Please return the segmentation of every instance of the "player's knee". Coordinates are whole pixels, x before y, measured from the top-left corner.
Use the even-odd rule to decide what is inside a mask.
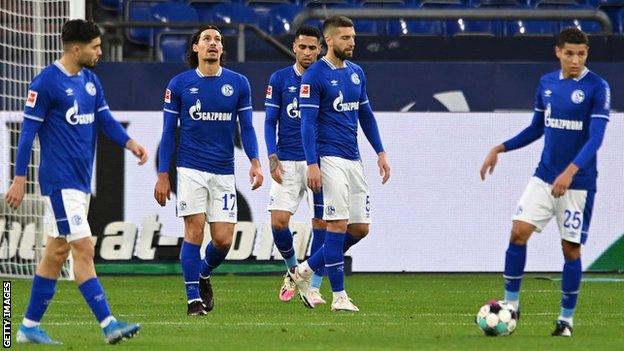
[[[573,261],[581,257],[581,253],[580,244],[563,241],[562,244],[562,248],[564,257],[566,261]]]
[[[326,229],[327,225],[326,221],[323,220],[318,218],[313,218],[312,221],[312,226],[314,230],[322,229]]]
[[[92,262],[94,258],[95,249],[93,244],[90,238],[86,238],[77,241],[71,244],[72,248],[72,254],[74,261],[87,262]]]
[[[349,234],[356,238],[356,239],[360,240],[367,236],[369,232],[369,226],[367,225],[350,225],[348,229]]]
[[[272,229],[277,231],[281,231],[285,230],[289,228],[289,224],[287,220],[285,220],[277,218],[272,218],[271,221],[271,225]]]
[[[56,266],[59,266],[63,264],[67,259],[69,255],[70,249],[71,248],[67,245],[68,246],[63,246],[59,247],[52,251],[50,253],[47,258],[47,260]]]
[[[228,251],[230,248],[232,244],[232,239],[231,237],[228,237],[224,238],[213,238],[212,241],[213,245],[220,251]]]
[[[513,226],[511,231],[510,242],[517,245],[526,245],[531,235],[534,230],[534,226],[527,224],[518,222],[514,222]]]

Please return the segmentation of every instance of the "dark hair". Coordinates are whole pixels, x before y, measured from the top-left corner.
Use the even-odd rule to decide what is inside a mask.
[[[101,36],[100,30],[96,24],[92,22],[79,19],[75,19],[66,22],[62,27],[62,32],[61,36],[63,45],[70,43],[76,42],[85,44],[91,42],[92,40]]]
[[[347,17],[345,16],[333,16],[326,19],[323,24],[323,33],[326,33],[330,28],[347,27],[354,27],[353,21]]]
[[[300,27],[299,27],[295,33],[295,37],[294,35],[295,41],[300,35],[314,37],[318,39],[320,41],[322,37],[322,35],[320,31],[317,27],[308,25],[304,25]]]
[[[557,44],[558,47],[563,47],[566,43],[571,44],[583,44],[588,45],[588,38],[586,34],[578,28],[574,27],[568,27],[563,29],[560,33],[558,37]]]
[[[217,30],[220,34],[220,31],[218,27],[214,25],[204,25],[195,32],[192,36],[189,41],[186,58],[188,65],[192,68],[197,68],[199,65],[198,53],[193,51],[193,45],[198,44],[201,33],[209,29]],[[223,64],[225,59],[225,50],[220,57],[220,64]]]

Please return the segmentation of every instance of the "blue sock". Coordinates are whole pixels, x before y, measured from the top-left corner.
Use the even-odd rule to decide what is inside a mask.
[[[357,243],[362,239],[360,238],[354,237],[354,236],[347,232],[343,247],[343,251],[346,253],[350,247],[351,247]]]
[[[562,288],[561,311],[561,317],[570,319],[573,318],[577,302],[577,299],[580,287],[582,272],[582,268],[581,259],[579,258],[572,261],[566,261],[563,268],[562,277],[562,282],[561,286]]]
[[[30,300],[25,314],[25,318],[34,322],[40,322],[55,293],[55,289],[57,280],[50,279],[35,275],[33,279],[33,284],[32,286]]]
[[[313,254],[319,250],[320,250],[323,245],[325,239],[326,229],[313,229],[313,239],[311,245],[311,254]],[[324,272],[324,262],[319,268],[315,270],[311,280],[311,287],[316,289],[320,289],[323,278]]]
[[[506,253],[504,277],[505,279],[505,300],[510,301],[518,301],[519,299],[521,281],[523,276],[526,260],[526,253],[527,245],[517,245],[510,242]]]
[[[291,232],[289,228],[282,230],[278,230],[272,227],[274,242],[285,262],[288,269],[295,266],[298,264],[297,260],[293,246],[293,237]]]
[[[333,292],[339,292],[344,290],[344,256],[343,247],[346,234],[344,233],[338,233],[327,231],[324,245],[325,267]]]
[[[187,297],[188,301],[196,300],[200,299],[199,292],[199,273],[201,257],[200,256],[200,247],[202,246],[183,241],[180,253],[180,259],[185,285]]]
[[[98,322],[102,322],[107,317],[111,316],[110,308],[105,294],[103,289],[97,277],[94,277],[82,283],[79,287],[79,289],[92,311],[98,321]]]
[[[321,269],[324,269],[325,263],[325,247],[324,245],[315,252],[308,258],[307,262],[311,269],[315,272]]]
[[[212,271],[220,265],[225,259],[229,251],[229,249],[225,251],[221,251],[215,247],[212,241],[206,246],[205,252],[205,257],[201,264],[201,271],[200,273],[202,277],[207,277],[211,275]]]

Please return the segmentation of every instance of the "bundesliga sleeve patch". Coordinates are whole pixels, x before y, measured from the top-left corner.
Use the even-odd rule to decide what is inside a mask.
[[[272,86],[270,85],[268,85],[266,89],[266,99],[272,99]]]
[[[34,108],[35,107],[38,94],[36,91],[30,90],[28,92],[27,100],[25,105],[28,107]]]
[[[170,89],[166,89],[164,99],[165,103],[171,103],[171,91]]]
[[[310,85],[308,84],[302,84],[300,90],[300,97],[303,98],[309,98],[310,96]]]

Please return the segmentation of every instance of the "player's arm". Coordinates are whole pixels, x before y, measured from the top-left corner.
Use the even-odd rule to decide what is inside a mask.
[[[491,175],[493,172],[498,160],[498,154],[521,148],[526,146],[541,138],[544,133],[544,107],[541,95],[541,87],[538,87],[536,95],[534,113],[531,124],[514,137],[492,148],[485,159],[480,170],[481,179],[485,180],[486,173]]]
[[[565,194],[572,182],[574,177],[579,170],[588,167],[596,157],[597,152],[602,144],[609,119],[610,97],[609,85],[606,82],[598,88],[592,98],[592,106],[588,140],[586,142],[570,165],[555,179],[551,192],[554,197],[559,197]]]
[[[262,184],[264,179],[258,154],[258,144],[257,139],[253,125],[253,115],[251,101],[251,96],[249,83],[247,79],[242,76],[241,93],[237,107],[239,121],[241,132],[241,139],[245,153],[250,160],[251,164],[249,175],[252,186],[252,190],[259,188]]]
[[[44,121],[52,104],[50,95],[47,90],[48,84],[45,84],[43,77],[38,76],[33,79],[29,88],[27,100],[24,109],[24,119],[19,139],[15,165],[15,175],[12,183],[5,195],[5,200],[9,206],[15,209],[20,206],[24,196],[27,172],[32,146],[36,135]]]
[[[97,77],[95,81],[98,87],[97,91],[96,104],[97,108],[96,113],[96,118],[98,125],[106,135],[110,139],[115,143],[121,147],[130,150],[139,160],[139,165],[143,165],[147,162],[148,156],[147,152],[145,148],[129,137],[122,125],[117,121],[113,117],[104,96],[103,89]]]
[[[175,87],[176,82],[174,78],[169,84],[165,91],[163,113],[163,130],[160,143],[158,157],[157,182],[154,189],[154,198],[160,206],[165,206],[167,199],[170,199],[171,189],[169,178],[169,171],[175,147],[175,138],[180,112],[181,103],[179,94]]]
[[[312,72],[307,72],[303,74],[300,90],[300,106],[302,143],[308,166],[307,176],[308,180],[308,186],[313,192],[317,193],[321,191],[322,183],[321,174],[318,162],[319,160],[316,145],[316,126],[319,112],[320,96],[322,86],[314,78]]]
[[[362,95],[360,98],[360,104],[358,117],[359,119],[360,125],[366,137],[378,156],[378,163],[380,174],[382,177],[382,184],[386,183],[390,176],[390,167],[386,157],[386,153],[382,143],[377,123],[370,103],[367,95],[365,78],[362,72]]]
[[[283,171],[280,160],[277,155],[277,139],[276,137],[278,121],[281,110],[281,91],[277,91],[278,83],[274,73],[270,79],[269,83],[266,90],[265,111],[264,135],[267,149],[267,153],[269,160],[271,176],[276,182],[281,184]]]

